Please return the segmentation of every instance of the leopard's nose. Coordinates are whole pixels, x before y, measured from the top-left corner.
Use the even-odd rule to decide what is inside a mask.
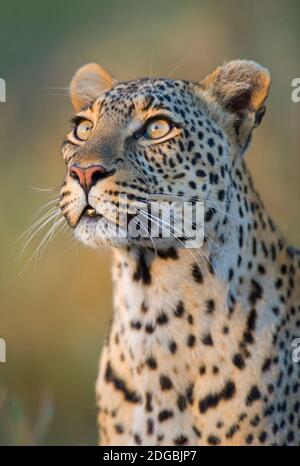
[[[70,176],[77,181],[87,194],[90,191],[91,187],[95,185],[98,181],[107,177],[113,174],[114,170],[109,171],[101,165],[94,165],[87,167],[81,167],[77,165],[72,165],[69,170]]]

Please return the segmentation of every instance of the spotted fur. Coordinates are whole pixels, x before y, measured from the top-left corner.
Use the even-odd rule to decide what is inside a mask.
[[[67,172],[61,193],[61,209],[78,239],[95,248],[108,243],[113,249],[114,315],[102,354],[96,389],[101,445],[300,445],[300,367],[291,358],[292,340],[300,335],[300,253],[288,245],[271,219],[255,189],[243,155],[249,144],[252,131],[261,121],[270,82],[269,72],[253,62],[238,60],[224,65],[200,83],[166,79],[143,79],[119,83],[97,64],[87,65],[77,72],[71,84],[71,99],[80,118],[88,118],[94,125],[87,142],[77,141],[72,129],[62,146]],[[141,199],[170,202],[177,198],[205,201],[205,239],[202,248],[189,250],[171,240],[162,246],[146,241],[138,243],[110,238],[109,233],[98,226],[98,221],[82,215],[87,204],[109,220],[119,193],[126,193],[131,202]],[[145,121],[158,114],[167,116],[177,123],[174,136],[158,144],[145,141],[139,132]],[[75,164],[85,167],[101,163],[112,175],[96,182],[86,195],[76,179],[70,175],[70,167]]]

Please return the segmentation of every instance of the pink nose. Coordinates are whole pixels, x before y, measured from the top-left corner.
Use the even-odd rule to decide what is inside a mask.
[[[93,186],[100,180],[104,178],[108,175],[107,169],[100,165],[95,165],[88,167],[83,168],[76,165],[72,165],[69,170],[70,176],[78,182],[84,190],[84,191],[88,193],[92,186]]]

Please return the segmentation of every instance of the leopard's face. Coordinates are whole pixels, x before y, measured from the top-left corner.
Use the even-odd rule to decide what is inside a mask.
[[[73,125],[63,144],[63,155],[68,170],[61,191],[61,209],[77,238],[88,245],[97,247],[105,242],[119,247],[136,243],[152,247],[155,243],[168,246],[173,244],[184,245],[185,238],[177,233],[153,235],[149,225],[161,227],[161,233],[167,229],[166,218],[154,210],[156,205],[166,212],[170,206],[203,202],[205,215],[209,221],[205,227],[215,231],[224,219],[229,192],[232,187],[232,167],[235,156],[245,147],[245,137],[239,142],[235,132],[232,113],[225,111],[207,90],[205,84],[201,85],[185,81],[162,79],[144,79],[117,84],[99,65],[87,65],[78,71],[71,84],[71,95],[73,104],[77,112],[73,120]],[[137,212],[140,225],[139,230],[142,234],[137,233]]]

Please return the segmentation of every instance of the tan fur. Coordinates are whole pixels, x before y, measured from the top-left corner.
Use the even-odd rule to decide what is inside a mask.
[[[72,101],[81,118],[86,118],[94,124],[91,134],[86,142],[76,140],[76,128],[69,133],[62,148],[68,172],[61,193],[61,209],[77,237],[86,244],[97,248],[104,243],[113,247],[114,314],[107,340],[102,353],[96,389],[100,438],[103,445],[300,445],[300,369],[291,356],[292,341],[300,332],[300,253],[288,245],[270,218],[256,190],[242,155],[248,145],[253,130],[261,121],[270,83],[269,72],[254,62],[238,60],[224,65],[199,84],[182,81],[148,79],[115,84],[108,77],[104,90],[99,87],[99,75],[92,93],[90,84],[96,80],[94,64],[76,74],[71,87]],[[205,242],[197,249],[187,249],[172,238],[163,243],[146,238],[138,242],[130,238],[114,238],[110,232],[113,210],[118,204],[118,194],[129,194],[131,204],[142,198],[147,202],[197,199],[205,205]],[[112,176],[96,181],[86,194],[69,170],[75,164],[83,169],[100,163]],[[162,115],[174,122],[175,129],[162,141],[149,141],[143,130],[150,116]],[[108,220],[108,229],[83,214],[87,204]],[[83,99],[89,106],[82,109]]]
[[[71,82],[70,87],[70,97],[75,110],[78,112],[85,106],[89,104],[95,97],[116,84],[117,80],[101,66],[95,63],[90,63],[78,69]]]

